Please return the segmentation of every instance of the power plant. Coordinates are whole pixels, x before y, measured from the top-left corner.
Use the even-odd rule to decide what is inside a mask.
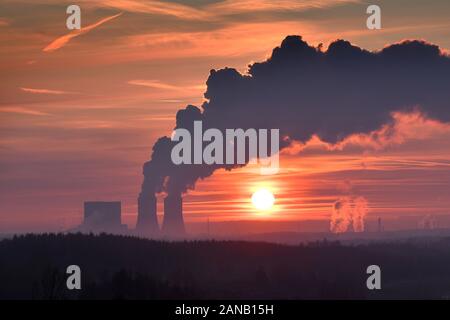
[[[161,235],[175,237],[183,236],[185,233],[185,229],[183,217],[182,191],[178,188],[168,188],[163,190],[159,186],[165,183],[161,177],[161,172],[155,169],[150,162],[146,162],[143,167],[144,179],[137,201],[138,207],[138,212],[135,232],[141,236],[150,236]],[[123,233],[127,231],[127,227],[121,223],[121,202],[117,201],[113,202],[107,202],[93,201],[84,203],[84,222],[75,230],[94,232],[102,232]],[[163,192],[167,195],[164,200],[164,214],[161,229],[158,222],[157,206],[157,199],[156,194]]]
[[[181,193],[172,193],[167,195],[164,201],[164,213],[161,231],[163,235],[178,236],[183,235],[185,232],[182,208],[182,198]],[[142,235],[156,235],[160,230],[157,219],[157,199],[155,194],[149,194],[145,195],[141,193],[138,198],[138,215],[136,227],[137,232]]]
[[[155,194],[144,194],[141,192],[138,198],[138,214],[136,226],[136,231],[140,234],[144,235],[153,234],[157,233],[159,230],[157,218],[157,199]]]
[[[162,228],[163,233],[169,235],[182,235],[185,231],[184,227],[184,223],[182,211],[182,198],[181,193],[172,193],[167,196],[164,200],[164,216]]]
[[[161,169],[162,164],[171,163],[170,158],[161,158],[155,155],[155,147],[152,159],[143,165],[143,174],[144,178],[138,198],[138,214],[136,226],[136,231],[139,235],[146,236],[153,236],[159,234],[170,236],[183,236],[185,233],[183,214],[182,194],[188,184],[187,180],[188,178],[187,173],[192,173],[192,168],[184,167],[170,167],[170,170]],[[157,200],[156,194],[165,193],[164,204],[164,213],[161,225],[161,228],[158,223]],[[167,151],[162,154],[168,155],[172,147],[172,142],[168,139],[160,139],[157,145]]]
[[[88,201],[84,203],[84,219],[82,224],[79,228],[80,230],[90,232],[103,232],[122,233],[127,231],[127,226],[121,223],[121,201]]]
[[[155,194],[143,194],[141,193],[138,198],[138,214],[136,226],[136,233],[142,236],[166,235],[175,237],[185,235],[185,230],[182,209],[182,198],[181,193],[174,193],[167,195],[164,201],[164,214],[161,229],[159,226],[157,216],[157,198]],[[97,233],[103,232],[112,233],[118,233],[122,234],[127,233],[127,226],[121,222],[121,201],[88,201],[84,203],[84,219],[82,224],[72,231],[92,232]]]

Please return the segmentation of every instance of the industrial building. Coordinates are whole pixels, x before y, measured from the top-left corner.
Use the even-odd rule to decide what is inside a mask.
[[[88,201],[84,203],[84,219],[83,223],[80,227],[81,231],[97,232],[101,232],[118,233],[127,231],[127,226],[121,223],[121,201]]]

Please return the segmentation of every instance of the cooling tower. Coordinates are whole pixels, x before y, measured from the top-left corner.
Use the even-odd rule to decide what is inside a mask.
[[[159,230],[157,219],[157,200],[155,194],[149,194],[143,195],[141,192],[138,199],[138,217],[136,227],[137,233],[144,235],[149,235],[157,233]]]
[[[163,233],[167,235],[176,236],[184,235],[185,231],[182,210],[182,200],[181,193],[172,193],[167,196],[164,200],[164,215],[162,229]]]

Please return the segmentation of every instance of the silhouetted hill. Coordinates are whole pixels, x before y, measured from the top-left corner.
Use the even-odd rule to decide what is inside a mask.
[[[235,241],[211,241],[167,242],[112,235],[52,234],[18,236],[0,241],[0,298],[71,299],[186,299],[205,298],[209,299],[238,298],[308,299],[353,298],[445,298],[450,296],[450,238],[443,238],[428,242],[382,243],[348,246],[333,242],[323,241],[297,246]],[[70,291],[65,288],[66,267],[73,264],[80,265],[82,272],[82,291]],[[366,267],[373,264],[380,265],[382,272],[382,290],[376,292],[366,289]]]

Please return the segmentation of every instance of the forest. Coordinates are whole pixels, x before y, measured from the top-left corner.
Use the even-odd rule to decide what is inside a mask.
[[[391,242],[350,245],[324,240],[292,246],[261,242],[227,241],[194,241],[176,242],[158,241],[128,236],[81,234],[31,234],[18,236],[0,241],[0,299],[149,299],[153,300],[170,299],[427,299],[448,299],[450,295],[450,238],[436,238]],[[81,270],[81,290],[68,290],[66,286],[66,268],[70,265],[78,265]],[[366,284],[367,277],[366,268],[374,264],[381,268],[381,290],[368,290]]]

